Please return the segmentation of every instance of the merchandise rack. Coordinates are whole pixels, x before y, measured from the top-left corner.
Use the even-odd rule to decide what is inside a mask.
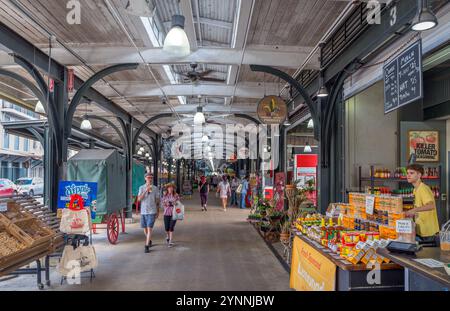
[[[364,192],[362,185],[363,182],[370,182],[370,186],[372,190],[371,190],[374,195],[375,182],[397,183],[407,183],[407,178],[384,178],[374,177],[375,173],[375,167],[370,165],[371,177],[362,177],[362,166],[359,166],[358,172],[359,182],[359,192],[362,193]],[[421,179],[424,181],[437,183],[440,187],[441,185],[442,168],[439,164],[438,169],[438,177],[425,177]],[[404,203],[413,203],[413,197],[406,197],[402,199]],[[440,196],[435,199],[440,201]]]

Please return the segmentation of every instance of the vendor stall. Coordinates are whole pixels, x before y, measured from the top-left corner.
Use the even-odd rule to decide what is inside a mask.
[[[450,291],[450,252],[443,251],[437,247],[433,247],[431,248],[424,248],[414,255],[391,253],[386,249],[380,249],[376,252],[403,267],[404,267],[404,273],[405,291]]]

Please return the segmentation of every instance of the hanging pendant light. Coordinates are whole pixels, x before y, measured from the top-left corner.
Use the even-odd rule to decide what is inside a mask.
[[[309,143],[310,142],[306,142],[306,144],[304,148],[304,153],[311,153],[312,151],[312,149]]]
[[[185,21],[185,17],[181,15],[172,15],[172,27],[166,37],[164,41],[163,51],[173,56],[180,57],[187,57],[190,53],[190,46],[188,38],[184,28]]]
[[[204,116],[202,107],[198,107],[197,110],[197,112],[194,117],[194,124],[196,125],[200,125],[205,123],[206,121],[205,116]]]
[[[314,122],[312,118],[311,118],[308,123],[307,126],[308,129],[313,129],[314,127]]]
[[[317,97],[322,97],[320,98],[328,97],[329,95],[328,91],[325,85],[322,85],[317,94]]]
[[[209,140],[209,138],[205,133],[202,138],[202,142],[208,142]]]
[[[146,153],[145,157],[148,158],[150,157],[150,154],[148,153]]]
[[[145,148],[141,146],[139,150],[141,151],[141,153],[145,152]]]
[[[83,118],[83,120],[80,127],[83,130],[92,130],[92,125],[87,116],[85,115]]]
[[[416,16],[413,21],[412,28],[413,30],[418,31],[423,31],[431,29],[437,26],[438,25],[438,21],[436,16],[429,8],[428,4],[428,0],[418,0],[418,6],[419,10]]]
[[[143,154],[143,153],[140,149],[137,153],[137,155],[142,156]]]
[[[41,101],[38,101],[35,107],[35,111],[36,113],[45,114],[45,110],[43,104],[42,105]]]

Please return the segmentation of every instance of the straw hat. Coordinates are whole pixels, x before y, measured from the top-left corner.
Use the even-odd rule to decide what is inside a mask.
[[[175,183],[171,182],[166,184],[165,183],[164,188],[167,189],[170,187],[173,187],[171,188],[176,189],[176,187]]]

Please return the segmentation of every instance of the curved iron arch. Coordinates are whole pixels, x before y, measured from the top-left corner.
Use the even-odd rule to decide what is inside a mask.
[[[307,92],[303,87],[303,86],[290,76],[284,72],[269,66],[257,65],[250,65],[251,70],[255,72],[262,72],[274,75],[282,79],[294,87],[304,99],[307,105],[310,110],[314,123],[318,125],[314,127],[314,136],[316,140],[320,141],[320,134],[319,130],[320,122],[319,118],[318,113],[310,96]]]
[[[115,124],[108,120],[102,117],[98,116],[87,115],[88,120],[89,119],[101,121],[107,124],[113,128],[117,133],[118,134],[121,141],[123,151],[126,152],[127,150],[127,143],[123,134]]]
[[[137,63],[129,63],[127,64],[120,64],[111,66],[104,69],[98,72],[91,77],[86,81],[83,84],[77,91],[74,96],[69,107],[66,115],[65,128],[64,134],[66,138],[69,138],[72,128],[74,114],[82,99],[86,91],[90,89],[96,82],[105,77],[109,75],[121,71],[130,70],[134,70],[140,65]]]

